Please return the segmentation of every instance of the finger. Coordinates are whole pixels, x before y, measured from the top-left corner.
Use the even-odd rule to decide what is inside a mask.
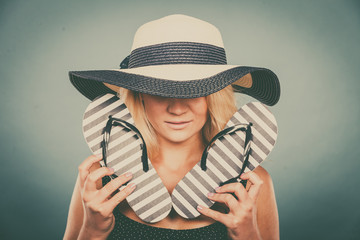
[[[102,167],[100,168],[99,168],[90,173],[86,179],[84,186],[86,192],[87,191],[94,191],[98,190],[96,186],[96,182],[100,179],[105,176],[110,175],[114,173],[114,170],[106,167]]]
[[[238,182],[236,182],[232,183],[226,184],[220,187],[215,189],[217,193],[225,193],[223,192],[235,193],[239,201],[244,201],[248,199],[248,194],[242,184]]]
[[[263,180],[255,173],[251,171],[250,171],[246,173],[245,173],[240,176],[241,179],[250,181],[251,185],[252,184],[248,192],[249,197],[253,199],[254,200],[256,200],[260,190],[263,184]]]
[[[231,210],[229,211],[234,210],[238,207],[238,203],[234,196],[230,194],[226,193],[208,193],[208,198],[211,200],[222,203],[226,204],[226,206]]]
[[[197,209],[200,213],[217,221],[222,223],[227,226],[228,224],[227,218],[227,214],[224,214],[217,211],[211,209],[207,207],[205,207],[201,205],[200,204],[197,208]]]
[[[130,184],[116,194],[105,203],[104,204],[104,208],[108,209],[107,210],[112,212],[116,206],[126,198],[129,194],[133,192],[136,187],[135,183],[130,183]]]
[[[117,177],[118,178],[113,179],[109,182],[99,191],[99,195],[101,196],[101,201],[103,201],[109,197],[114,191],[118,189],[132,178],[132,174],[129,172],[127,173],[126,173]]]
[[[89,174],[89,170],[91,167],[95,162],[99,162],[102,158],[102,156],[100,155],[92,155],[87,158],[80,164],[78,168],[79,172],[80,181],[81,185],[81,189],[82,188],[86,179]]]

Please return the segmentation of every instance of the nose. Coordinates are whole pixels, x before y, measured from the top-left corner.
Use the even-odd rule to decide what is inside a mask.
[[[181,115],[187,112],[188,108],[188,106],[186,100],[187,99],[170,98],[169,100],[169,104],[167,109],[169,113],[176,115]]]

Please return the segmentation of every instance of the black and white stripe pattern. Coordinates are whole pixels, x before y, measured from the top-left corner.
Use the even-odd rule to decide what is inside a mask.
[[[177,213],[183,217],[191,219],[201,215],[196,209],[198,205],[211,207],[214,203],[207,198],[207,193],[212,192],[219,184],[239,175],[244,160],[243,155],[244,150],[245,132],[241,131],[234,132],[236,133],[227,134],[216,140],[208,153],[207,164],[207,170],[203,171],[200,166],[200,161],[178,184],[175,188],[172,194],[172,200],[173,206]],[[230,127],[236,124],[244,124],[253,123],[252,130],[252,135],[251,150],[249,158],[249,162],[244,172],[251,171],[264,161],[274,147],[277,137],[277,125],[276,120],[272,113],[267,108],[267,107],[259,102],[252,102],[245,105],[236,112],[225,127]]]
[[[117,126],[112,129],[109,142],[107,156],[107,167],[112,167],[115,171],[114,175],[118,176],[127,172],[132,172],[133,176],[131,182],[136,184],[135,190],[126,198],[129,204],[134,211],[143,221],[151,223],[158,222],[168,215],[172,207],[170,195],[149,160],[149,171],[143,172],[141,159],[142,151],[141,146],[142,142],[138,137],[135,132],[131,131],[120,126]],[[101,154],[102,150],[100,145],[103,139],[102,132],[110,114],[115,118],[119,118],[133,124],[134,122],[125,104],[116,96],[112,94],[106,94],[94,100],[86,109],[83,119],[83,132],[85,139],[91,150],[95,154]],[[102,160],[100,165],[105,166]]]

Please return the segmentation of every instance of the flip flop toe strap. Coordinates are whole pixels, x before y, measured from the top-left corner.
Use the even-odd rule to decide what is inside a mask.
[[[230,183],[235,182],[239,182],[243,184],[243,185],[246,184],[246,181],[240,179],[240,175],[243,173],[248,163],[248,161],[251,149],[251,143],[252,137],[251,126],[254,125],[250,122],[249,124],[237,124],[233,126],[227,128],[223,130],[213,137],[213,138],[205,149],[202,156],[201,161],[201,169],[205,172],[207,168],[206,165],[206,161],[208,153],[209,150],[213,142],[222,137],[226,134],[230,134],[235,132],[238,131],[244,131],[245,133],[245,139],[243,157],[244,155],[244,161],[239,175],[224,182],[220,183],[220,186]]]
[[[103,130],[103,140],[101,143],[102,150],[103,160],[106,166],[107,166],[107,154],[108,146],[110,138],[110,133],[113,126],[121,126],[131,131],[135,132],[138,137],[142,140],[141,149],[142,147],[142,155],[141,159],[143,167],[143,171],[146,172],[149,170],[148,161],[147,151],[145,142],[141,134],[137,128],[133,125],[121,119],[112,117],[112,115],[109,115],[109,118]]]

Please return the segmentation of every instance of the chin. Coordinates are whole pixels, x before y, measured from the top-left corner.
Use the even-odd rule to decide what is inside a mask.
[[[173,134],[175,135],[165,137],[164,135],[164,138],[168,141],[174,143],[179,143],[177,144],[183,143],[195,137],[195,135],[190,136],[192,135],[180,134]]]
[[[189,138],[183,137],[178,137],[174,138],[171,138],[167,140],[174,143],[179,143],[179,144],[187,141]]]

